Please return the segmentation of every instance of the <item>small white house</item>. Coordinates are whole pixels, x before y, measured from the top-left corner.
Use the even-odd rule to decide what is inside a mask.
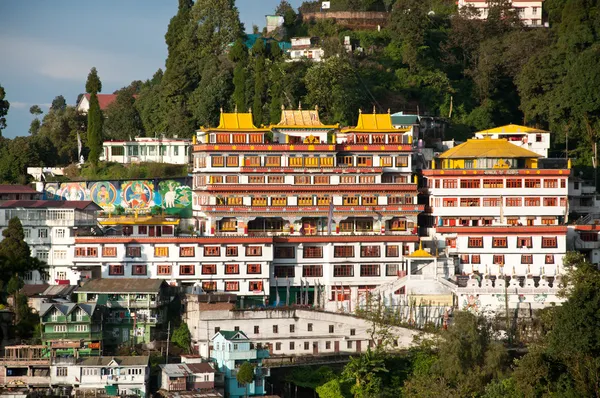
[[[318,38],[308,37],[298,37],[294,38],[291,38],[291,49],[287,50],[290,57],[290,61],[297,61],[307,59],[317,62],[321,62],[324,57],[324,51],[318,44]]]
[[[147,162],[151,162],[171,164],[187,164],[189,161],[189,156],[192,144],[190,139],[166,138],[137,137],[133,140],[127,141],[105,141],[103,144],[103,152],[100,157],[100,161],[113,162],[124,164]]]

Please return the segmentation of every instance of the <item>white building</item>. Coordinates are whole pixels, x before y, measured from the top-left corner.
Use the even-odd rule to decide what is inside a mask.
[[[542,10],[543,0],[533,1],[529,0],[512,0],[512,5],[517,11],[521,20],[526,26],[539,27],[544,26],[542,22]],[[485,19],[488,15],[489,2],[485,0],[458,0],[457,3],[459,7],[472,6],[476,8],[479,13],[479,18]]]
[[[291,48],[287,50],[291,61],[297,61],[307,59],[312,61],[319,62],[324,58],[325,54],[324,50],[318,44],[319,41],[318,38],[308,37],[296,37],[291,39]]]
[[[43,277],[36,271],[29,272],[23,277],[26,283],[37,284],[45,282],[51,284],[75,284],[83,277],[80,272],[73,268],[73,248],[76,236],[79,232],[88,231],[97,225],[97,212],[102,209],[92,201],[63,201],[41,200],[11,200],[0,204],[0,232],[7,227],[11,218],[18,217],[23,227],[25,239],[31,250],[31,255],[48,264],[47,274]]]
[[[103,144],[103,152],[99,159],[102,161],[126,164],[145,162],[151,162],[171,164],[188,164],[190,157],[191,140],[187,139],[168,138],[135,137],[134,141],[105,141]]]
[[[536,153],[544,158],[548,158],[548,151],[550,147],[550,132],[544,130],[517,125],[510,124],[508,125],[502,126],[487,130],[480,131],[475,133],[475,138],[482,139],[486,137],[494,139],[505,139],[512,144]]]
[[[167,391],[182,391],[205,390],[213,390],[215,387],[215,370],[211,364],[206,362],[199,362],[187,363],[183,362],[180,364],[163,364],[159,365],[161,370],[160,389]]]

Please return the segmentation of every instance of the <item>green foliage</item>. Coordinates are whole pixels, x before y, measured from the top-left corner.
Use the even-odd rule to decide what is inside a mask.
[[[254,124],[257,126],[261,125],[263,121],[263,106],[265,101],[267,85],[266,78],[266,49],[263,39],[258,39],[255,43],[252,48],[251,52],[253,59],[254,87],[253,108],[252,106]]]
[[[24,283],[22,279],[16,274],[11,277],[6,286],[6,290],[9,295],[13,295],[17,293],[24,285]]]
[[[35,116],[41,115],[43,112],[39,106],[37,105],[32,105],[29,110],[30,114],[31,114]]]
[[[171,341],[176,345],[184,350],[188,353],[190,352],[191,342],[191,335],[186,322],[181,322],[180,326],[174,330]]]
[[[246,385],[250,383],[254,380],[254,367],[251,363],[246,361],[239,367],[238,372],[236,376],[236,380],[240,383]]]
[[[372,351],[369,347],[365,354],[355,357],[351,357],[349,362],[345,367],[341,375],[342,380],[352,383],[351,391],[355,398],[366,398],[374,396],[378,396],[382,393],[384,386],[384,374],[390,372],[386,367],[382,351]]]
[[[93,165],[97,165],[102,149],[103,139],[102,134],[103,116],[98,102],[97,93],[101,92],[102,86],[95,67],[90,70],[86,84],[86,89],[90,96],[90,104],[88,112],[87,138],[89,149],[89,160]]]
[[[285,377],[286,382],[292,383],[300,387],[315,389],[331,380],[335,379],[336,375],[330,367],[326,366],[322,366],[318,368],[305,366],[301,367],[294,367]]]
[[[103,135],[105,140],[125,140],[132,139],[137,136],[143,136],[144,131],[142,121],[139,113],[135,105],[136,98],[134,98],[135,90],[132,86],[123,89],[118,92],[116,100],[109,105],[104,115],[106,120],[103,124]]]
[[[66,110],[67,106],[66,100],[65,100],[64,96],[60,95],[59,95],[54,98],[54,99],[51,104],[51,105],[50,109],[56,111],[62,111]]]
[[[96,67],[92,67],[88,76],[86,84],[86,92],[89,94],[96,94],[101,92],[102,90],[102,85],[98,75]]]
[[[5,99],[6,93],[4,87],[3,88],[0,84],[0,134],[1,136],[1,131],[6,128],[6,120],[5,116],[6,116],[10,107],[10,103]]]
[[[4,283],[12,279],[10,289],[12,293],[19,289],[19,280],[26,272],[36,270],[41,271],[44,263],[35,258],[31,258],[31,252],[29,247],[25,240],[22,224],[16,216],[9,220],[8,227],[2,231],[3,240],[0,243],[0,280]]]
[[[90,165],[84,165],[80,168],[74,165],[66,168],[65,175],[72,180],[125,180],[179,177],[183,177],[187,175],[187,165],[174,165],[158,163],[139,163],[126,166],[118,163],[109,163],[103,162],[96,166]]]

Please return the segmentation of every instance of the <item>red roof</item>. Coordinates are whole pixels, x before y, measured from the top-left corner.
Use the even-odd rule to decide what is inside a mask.
[[[25,185],[18,185],[0,184],[0,194],[6,194],[10,193],[21,194],[39,194],[39,192],[29,186]]]
[[[0,208],[59,208],[66,209],[89,210],[101,210],[101,207],[92,201],[67,201],[45,200],[10,200],[0,204]]]
[[[97,94],[98,99],[100,108],[102,110],[106,110],[109,105],[116,100],[117,96],[117,94]],[[90,94],[85,93],[87,94],[84,94],[85,97],[89,102],[90,98]],[[134,95],[134,98],[137,98],[137,95]]]

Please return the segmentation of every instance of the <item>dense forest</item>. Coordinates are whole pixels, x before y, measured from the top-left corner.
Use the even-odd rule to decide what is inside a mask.
[[[178,12],[170,21],[165,37],[168,53],[165,70],[159,70],[149,79],[135,81],[118,91],[118,99],[105,112],[100,133],[102,140],[161,134],[189,137],[200,126],[214,126],[218,121],[219,109],[246,111],[251,108],[257,125],[278,122],[282,105],[288,108],[319,106],[323,121],[351,125],[357,122],[358,108],[414,112],[446,118],[451,123],[447,138],[463,139],[475,131],[512,122],[551,130],[554,148],[552,156],[564,158],[567,139],[569,155],[577,166],[591,165],[591,153],[600,131],[600,70],[597,66],[600,60],[598,0],[545,0],[543,17],[550,27],[523,27],[509,0],[491,0],[486,19],[473,19],[478,10],[471,8],[458,9],[454,0],[341,0],[332,2],[333,10],[370,11],[388,11],[389,21],[381,30],[351,30],[330,20],[305,20],[301,15],[319,8],[319,2],[306,2],[296,11],[285,0],[273,11],[284,18],[284,26],[268,34],[257,26],[252,29],[264,39],[251,40],[246,36],[233,0],[179,0]],[[25,165],[65,165],[77,161],[77,131],[81,135],[84,146],[88,146],[87,118],[78,114],[58,95],[47,115],[32,107],[33,121],[28,136],[0,141],[0,181],[15,182],[22,176]],[[318,36],[327,56],[324,62],[288,62],[277,43],[296,36]],[[342,44],[347,35],[360,47],[360,51],[347,52]],[[10,98],[10,93],[0,92],[0,102]]]

